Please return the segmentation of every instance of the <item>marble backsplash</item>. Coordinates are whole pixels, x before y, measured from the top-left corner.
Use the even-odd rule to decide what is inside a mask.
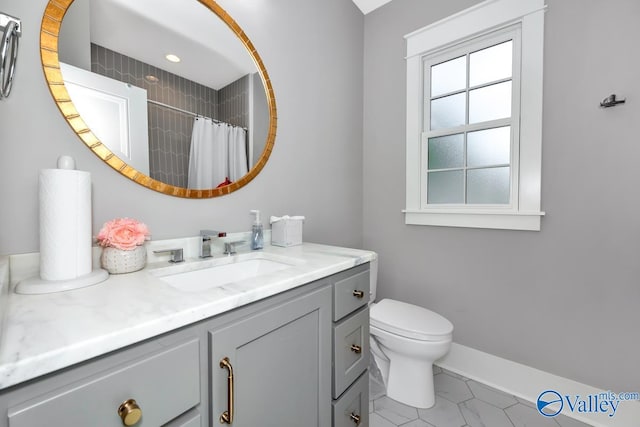
[[[6,301],[6,292],[15,288],[16,284],[22,280],[39,276],[39,253],[18,254],[7,257],[0,256],[0,284],[3,279],[3,261],[6,265],[6,284],[3,288],[3,301]],[[147,264],[168,261],[170,257],[168,253],[157,254],[153,251],[177,248],[183,248],[185,259],[198,257],[200,240],[198,236],[164,240],[152,240],[144,244],[147,249]],[[223,254],[225,242],[242,242],[237,244],[237,250],[243,252],[249,250],[251,231],[229,233],[223,238],[214,238],[211,244],[212,255],[219,256]],[[100,267],[100,255],[103,249],[94,245],[92,249],[93,268]],[[269,244],[271,237],[271,229],[264,229],[264,243]]]

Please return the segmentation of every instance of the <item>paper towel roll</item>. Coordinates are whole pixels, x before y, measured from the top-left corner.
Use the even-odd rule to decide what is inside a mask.
[[[89,172],[84,171],[61,169],[47,169],[40,171],[39,181],[40,255],[40,277],[45,280],[68,280],[92,273],[91,200],[91,181]]]

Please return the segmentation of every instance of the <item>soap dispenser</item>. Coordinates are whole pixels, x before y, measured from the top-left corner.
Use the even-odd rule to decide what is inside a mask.
[[[251,250],[256,250],[263,249],[263,226],[260,220],[260,210],[250,210],[251,214],[255,215],[255,220],[252,226],[251,245]]]

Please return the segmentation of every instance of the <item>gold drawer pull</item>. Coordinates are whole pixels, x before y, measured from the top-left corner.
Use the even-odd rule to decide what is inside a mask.
[[[362,351],[362,347],[354,344],[352,345],[351,345],[350,349],[357,354],[360,354]]]
[[[128,399],[120,405],[117,411],[122,420],[123,425],[128,426],[132,426],[138,423],[142,416],[142,410],[134,399]]]
[[[228,369],[227,389],[228,393],[228,409],[220,415],[220,423],[225,424],[232,424],[233,420],[234,412],[234,385],[233,368],[228,357],[224,357],[224,358],[220,360],[220,368],[224,368]]]
[[[353,420],[356,425],[359,425],[361,421],[361,417],[360,416],[353,413],[350,414],[350,419]]]
[[[364,296],[364,291],[358,290],[354,290],[353,292],[353,296],[358,297],[356,298],[362,299]]]

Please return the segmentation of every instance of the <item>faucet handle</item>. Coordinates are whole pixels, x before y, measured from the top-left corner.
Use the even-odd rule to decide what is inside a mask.
[[[227,255],[232,255],[237,253],[236,250],[236,245],[243,244],[247,242],[243,240],[238,240],[240,241],[226,242],[224,244],[224,254]]]
[[[169,262],[174,263],[184,262],[183,252],[183,248],[173,248],[175,249],[155,250],[153,251],[155,254],[170,253],[171,255]]]

